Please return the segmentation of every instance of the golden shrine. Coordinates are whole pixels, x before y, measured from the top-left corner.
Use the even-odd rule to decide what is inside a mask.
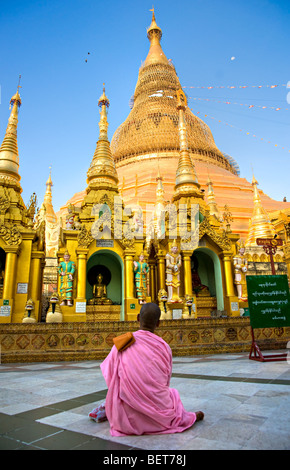
[[[108,139],[107,110],[110,104],[104,88],[98,103],[100,108],[99,135],[95,151],[87,172],[87,189],[73,196],[55,215],[52,203],[52,180],[49,174],[44,202],[36,215],[35,193],[27,209],[21,198],[17,136],[18,111],[22,101],[18,90],[11,100],[12,110],[0,152],[0,323],[82,323],[110,321],[114,322],[135,321],[143,303],[150,301],[158,303],[162,313],[161,319],[190,325],[189,320],[240,317],[247,306],[244,279],[246,274],[271,274],[269,258],[255,242],[257,237],[268,238],[276,235],[284,241],[274,257],[278,272],[290,275],[290,204],[272,200],[258,189],[256,178],[250,183],[240,177],[237,163],[218,149],[208,126],[188,108],[186,98],[172,62],[167,59],[160,45],[162,33],[153,13],[151,24],[147,31],[150,46],[147,58],[140,68],[131,111],[127,119],[115,132],[111,144]],[[42,309],[44,293],[49,302],[44,315]],[[51,324],[47,331],[54,331]]]

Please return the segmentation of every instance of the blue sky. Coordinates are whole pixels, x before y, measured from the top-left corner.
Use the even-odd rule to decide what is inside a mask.
[[[43,202],[50,165],[52,167],[53,203],[56,212],[75,193],[86,188],[86,174],[95,150],[98,135],[99,109],[97,105],[104,81],[111,105],[109,111],[109,138],[130,113],[129,101],[134,92],[140,66],[150,49],[145,29],[151,24],[152,1],[110,0],[106,2],[97,0],[0,1],[0,77],[1,93],[0,116],[0,139],[3,140],[9,116],[9,100],[16,91],[20,73],[22,105],[19,116],[18,137],[21,182],[23,200],[27,204],[32,193],[36,192],[39,205]],[[261,189],[273,199],[282,200],[285,195],[290,202],[289,176],[290,172],[290,93],[286,86],[290,80],[289,44],[290,40],[290,1],[242,0],[186,0],[180,3],[170,0],[155,0],[154,5],[157,22],[163,32],[162,47],[168,59],[172,59],[184,90],[190,98],[188,104],[192,111],[209,125],[219,149],[233,157],[239,164],[241,175],[251,181],[253,170]]]

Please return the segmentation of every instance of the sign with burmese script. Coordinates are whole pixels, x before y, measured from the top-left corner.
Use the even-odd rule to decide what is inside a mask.
[[[250,275],[246,277],[248,293],[248,298],[250,317],[250,321],[252,328],[283,327],[290,326],[290,299],[288,281],[287,275],[262,275],[252,276]]]

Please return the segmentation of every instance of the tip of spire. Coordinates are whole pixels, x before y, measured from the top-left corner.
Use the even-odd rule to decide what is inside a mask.
[[[100,98],[99,97],[98,106],[102,107],[104,105],[107,107],[109,107],[110,103],[108,98],[107,97],[105,93],[105,83],[103,83],[103,92]]]
[[[51,167],[50,165],[49,170],[50,170],[48,179],[46,183],[46,185],[53,185],[51,177]]]
[[[10,105],[14,105],[15,102],[19,108],[21,105],[21,99],[19,91],[19,88],[21,88],[20,84],[21,76],[20,74],[19,76],[19,80],[17,88],[17,91],[15,95],[13,95],[10,101]]]
[[[152,12],[152,22],[155,21],[155,10],[153,5],[152,8],[153,9],[148,10]]]
[[[13,106],[16,101],[17,106],[20,107],[21,105],[21,99],[19,91],[19,88],[21,88],[20,84],[21,76],[22,75],[19,75],[19,80],[17,88],[17,91],[15,95],[13,95],[10,101],[10,105],[12,105]]]
[[[259,184],[254,175],[253,174],[252,181],[252,185],[257,184]]]
[[[150,10],[152,13],[152,19],[151,24],[147,30],[147,36],[151,41],[151,37],[154,32],[159,36],[159,40],[160,40],[162,35],[162,31],[160,27],[157,25],[155,17],[155,11],[153,6]]]

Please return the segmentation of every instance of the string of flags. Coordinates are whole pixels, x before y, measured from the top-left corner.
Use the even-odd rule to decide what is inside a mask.
[[[201,114],[202,116],[207,117],[218,122],[219,123],[221,123],[233,128],[237,129],[241,132],[243,132],[247,135],[249,135],[260,140],[270,144],[273,144],[276,148],[280,148],[289,152],[290,154],[290,149],[288,149],[283,146],[277,145],[279,144],[274,144],[273,142],[269,141],[266,139],[259,137],[256,135],[246,131],[236,126],[229,123],[216,118],[207,114],[204,114],[199,111],[197,113],[195,110],[194,114],[199,115]],[[191,111],[193,111],[192,108]]]
[[[245,106],[249,108],[249,109],[252,108],[271,109],[276,111],[285,110],[289,111],[289,108],[282,108],[274,106],[266,106],[249,104],[239,103],[228,101],[224,101],[212,99],[205,98],[189,97],[187,98],[190,99],[204,101],[211,101],[219,103],[228,104],[232,104],[241,106]]]
[[[287,87],[287,84],[282,84],[278,85],[249,85],[229,86],[184,86],[181,88],[200,89],[233,89],[258,88],[272,88],[283,87]]]

